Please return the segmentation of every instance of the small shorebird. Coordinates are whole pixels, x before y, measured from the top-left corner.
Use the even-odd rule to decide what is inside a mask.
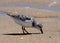
[[[42,24],[37,23],[35,20],[35,19],[32,18],[24,15],[11,15],[7,13],[7,15],[13,18],[16,23],[22,26],[23,35],[24,34],[28,34],[29,32],[24,28],[26,27],[30,28],[28,27],[33,27],[39,29],[43,35]]]

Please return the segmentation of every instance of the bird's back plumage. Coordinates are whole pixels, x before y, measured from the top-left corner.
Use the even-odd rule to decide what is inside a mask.
[[[34,21],[33,18],[27,17],[23,15],[14,15],[6,14],[9,16],[13,18],[16,23],[25,27],[32,27],[32,22]]]

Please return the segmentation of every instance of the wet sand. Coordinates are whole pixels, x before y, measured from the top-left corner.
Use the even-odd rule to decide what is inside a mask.
[[[56,11],[53,11],[40,9],[28,8],[15,8],[17,9],[10,7],[12,8],[7,7],[9,8],[4,8],[0,9],[0,12],[5,12],[15,15],[19,14],[17,15],[20,15],[21,14],[30,16],[34,16],[36,18],[51,18],[56,17],[60,17],[60,12]]]
[[[48,0],[43,1],[45,0],[13,0],[15,1],[9,0],[5,0],[7,1],[0,1],[1,5],[0,3],[1,7],[3,5],[29,5],[27,4],[31,5],[42,6],[46,6],[52,1]]]
[[[1,0],[0,2],[0,6],[4,6],[13,5],[28,5],[37,6],[50,7],[50,5],[51,3],[55,2],[57,3],[52,4],[51,7],[53,7],[60,8],[60,2],[59,4],[60,1],[57,2],[58,1],[52,0],[12,0],[14,1],[10,0]]]

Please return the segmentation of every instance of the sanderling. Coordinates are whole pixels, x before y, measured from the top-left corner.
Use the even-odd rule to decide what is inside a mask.
[[[13,18],[16,23],[22,26],[23,35],[24,34],[28,33],[26,34],[30,33],[25,29],[25,27],[29,27],[27,28],[32,27],[39,29],[43,35],[42,24],[37,23],[35,19],[31,17],[23,15],[11,15],[7,13],[7,15]]]

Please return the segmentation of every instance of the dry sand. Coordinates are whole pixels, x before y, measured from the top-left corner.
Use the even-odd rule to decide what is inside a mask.
[[[8,16],[0,16],[0,42],[3,43],[60,43],[60,20],[53,18],[36,18],[36,22],[37,21],[42,24],[43,24],[43,28],[44,34],[38,34],[24,35],[20,35],[18,33],[22,33],[21,26],[20,26],[13,21],[13,19]],[[29,32],[34,33],[39,33],[40,31],[34,28],[26,28]],[[18,34],[18,35],[2,35],[4,34]]]

